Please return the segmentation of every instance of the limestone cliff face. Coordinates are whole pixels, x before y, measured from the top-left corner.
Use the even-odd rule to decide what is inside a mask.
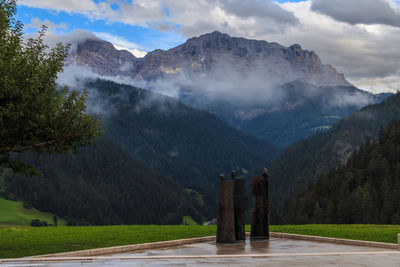
[[[77,63],[78,65],[90,67],[95,72],[101,75],[112,76],[122,75],[125,76],[133,76],[136,74],[134,62],[137,62],[137,58],[129,52],[124,50],[117,50],[111,43],[97,39],[89,39],[82,43],[78,43],[76,49],[73,49],[71,56],[67,61]]]
[[[313,51],[304,50],[297,43],[289,47],[285,47],[277,43],[232,37],[219,32],[213,32],[197,37],[191,38],[181,45],[168,50],[155,50],[149,53],[143,58],[137,58],[128,52],[116,50],[110,43],[98,40],[91,40],[78,44],[78,48],[73,55],[74,59],[78,64],[91,67],[96,72],[103,75],[120,75],[147,81],[165,77],[172,77],[181,73],[188,75],[199,75],[206,77],[217,70],[221,73],[225,67],[234,67],[239,71],[256,71],[280,84],[298,80],[320,86],[351,86],[349,82],[331,66],[322,64],[319,58]]]

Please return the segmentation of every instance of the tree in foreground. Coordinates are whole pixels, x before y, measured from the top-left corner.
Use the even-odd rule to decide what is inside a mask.
[[[89,145],[95,137],[99,136],[99,121],[85,113],[86,107],[85,103],[88,96],[87,90],[80,93],[76,91],[71,91],[66,87],[59,88],[56,83],[57,75],[63,68],[63,62],[68,54],[69,46],[60,43],[54,48],[50,50],[43,42],[45,27],[39,32],[38,38],[31,38],[25,43],[22,32],[22,23],[15,20],[16,0],[0,0],[0,166],[10,168],[15,172],[19,172],[28,175],[36,174],[36,170],[18,157],[19,152],[31,151],[37,154],[45,152],[52,153],[59,153],[76,152],[78,147]]]

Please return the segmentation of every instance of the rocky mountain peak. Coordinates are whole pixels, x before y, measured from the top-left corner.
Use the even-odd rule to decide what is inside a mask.
[[[322,64],[317,54],[313,51],[303,50],[299,44],[294,44],[288,47],[272,42],[233,37],[225,33],[216,31],[196,37],[190,38],[183,44],[165,51],[158,49],[148,53],[144,58],[137,58],[128,52],[115,49],[110,43],[99,40],[89,40],[79,44],[74,56],[75,60],[78,64],[91,67],[96,72],[103,75],[122,75],[147,81],[167,77],[172,77],[181,73],[200,75],[204,78],[217,70],[221,73],[221,66],[237,67],[251,72],[255,69],[266,77],[270,77],[282,84],[297,80],[320,86],[350,86],[342,74],[338,73],[332,66]]]
[[[111,43],[98,39],[88,39],[77,44],[76,49],[72,50],[71,56],[74,62],[78,64],[78,65],[90,67],[93,71],[101,75],[112,76],[124,75],[125,76],[135,76],[135,67],[137,59],[133,54],[125,50],[117,50]]]

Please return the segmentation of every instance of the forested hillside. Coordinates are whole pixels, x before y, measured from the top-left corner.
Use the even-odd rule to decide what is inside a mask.
[[[262,93],[255,102],[241,101],[227,101],[231,98],[228,96],[218,98],[214,96],[213,101],[207,99],[211,97],[206,94],[197,95],[184,101],[185,103],[208,110],[216,114],[231,125],[254,135],[259,138],[268,140],[278,147],[285,148],[297,141],[308,137],[316,133],[328,130],[332,124],[349,115],[355,112],[366,105],[381,102],[391,94],[383,94],[375,95],[361,90],[353,86],[317,86],[303,82],[297,81],[274,87],[273,94],[263,101]],[[272,89],[263,89],[267,92]]]
[[[102,137],[87,148],[81,149],[78,154],[60,155],[42,155],[37,158],[30,155],[23,155],[27,160],[32,162],[44,176],[30,178],[19,175],[3,174],[4,184],[3,195],[11,199],[20,199],[43,211],[52,212],[65,219],[71,224],[141,224],[174,223],[180,224],[182,219],[182,212],[189,211],[185,208],[190,206],[190,202],[184,199],[181,188],[171,179],[159,173],[153,171],[143,163],[134,159],[117,144],[104,137]]]
[[[217,184],[219,173],[228,173],[235,168],[240,176],[260,171],[264,167],[269,165],[276,153],[275,147],[266,141],[258,139],[235,129],[208,112],[195,109],[187,106],[171,98],[145,90],[102,80],[97,80],[87,84],[88,90],[97,92],[97,104],[108,111],[103,112],[102,119],[107,135],[117,142],[131,155],[142,160],[152,168],[170,177],[183,187],[196,191],[202,195],[205,202],[204,213],[209,218],[215,217]]]
[[[320,176],[317,182],[310,184],[308,188],[288,199],[285,205],[284,222],[290,224],[296,223],[300,224],[313,222],[318,223],[337,223],[400,224],[400,120],[395,120],[380,134],[379,142],[366,142],[350,157],[346,165],[339,166]]]
[[[99,114],[105,133],[103,138],[88,148],[80,150],[79,154],[59,156],[39,155],[37,163],[32,155],[26,155],[39,169],[43,174],[43,178],[26,178],[22,176],[5,175],[4,182],[0,181],[0,193],[10,199],[20,199],[43,211],[50,211],[76,224],[139,224],[182,223],[183,216],[190,216],[198,222],[216,218],[216,198],[219,174],[224,173],[228,174],[233,169],[237,170],[239,176],[250,175],[269,165],[276,153],[275,147],[267,142],[240,132],[206,111],[196,110],[168,97],[137,88],[102,80],[96,80],[84,84],[91,91],[88,104],[90,112]]]
[[[360,144],[368,139],[376,140],[382,127],[386,126],[389,122],[400,117],[400,94],[398,93],[379,104],[370,105],[341,120],[333,125],[332,128],[325,132],[316,134],[310,137],[296,143],[287,148],[273,163],[271,167],[271,194],[272,200],[277,206],[281,206],[284,199],[297,190],[306,187],[309,181],[315,179],[318,174],[346,161],[350,155]]]

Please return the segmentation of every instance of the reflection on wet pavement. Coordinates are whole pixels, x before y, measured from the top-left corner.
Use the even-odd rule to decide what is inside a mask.
[[[93,257],[89,260],[85,259],[81,259],[73,261],[69,260],[46,262],[25,262],[20,261],[3,263],[6,267],[17,266],[120,266],[200,266],[263,266],[267,265],[272,266],[377,266],[400,266],[400,250],[395,250],[337,244],[279,238],[273,238],[269,240],[248,241],[239,243],[218,245],[214,242],[196,243],[182,246],[159,249],[146,250],[128,253],[108,255],[100,257]],[[156,259],[147,257],[162,257]]]

